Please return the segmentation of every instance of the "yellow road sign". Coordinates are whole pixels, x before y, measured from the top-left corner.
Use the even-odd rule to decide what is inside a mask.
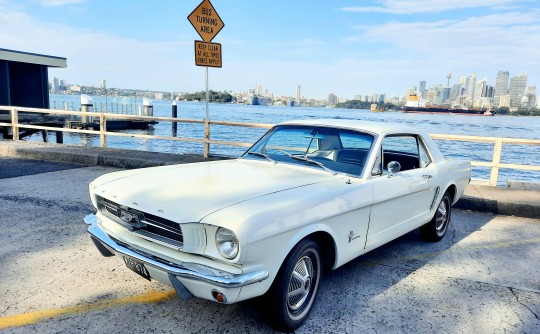
[[[205,42],[211,42],[212,40],[219,32],[224,26],[223,22],[209,0],[203,0],[199,5],[188,17],[188,19],[200,36]]]
[[[195,41],[195,63],[197,66],[216,67],[222,68],[222,57],[221,44],[217,43],[210,43],[199,41]]]

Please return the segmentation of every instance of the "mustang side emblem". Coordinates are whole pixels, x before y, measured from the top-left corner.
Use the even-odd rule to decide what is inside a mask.
[[[351,243],[352,241],[353,240],[358,238],[361,236],[356,236],[354,232],[351,230],[348,236],[348,242]]]

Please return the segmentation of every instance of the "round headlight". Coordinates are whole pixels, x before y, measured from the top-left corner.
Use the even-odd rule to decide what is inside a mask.
[[[231,230],[224,228],[219,228],[216,233],[216,244],[218,248],[221,255],[228,259],[234,259],[238,253],[239,249],[239,243],[237,238],[235,234]]]

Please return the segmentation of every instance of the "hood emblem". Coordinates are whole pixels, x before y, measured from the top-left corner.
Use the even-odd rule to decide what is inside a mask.
[[[141,221],[141,217],[136,213],[120,209],[120,213],[119,217],[121,221],[132,226],[133,229],[137,229],[143,227],[144,225]]]
[[[126,211],[122,210],[120,212],[120,218],[123,222],[128,223],[136,223],[138,222],[138,218],[136,215]]]

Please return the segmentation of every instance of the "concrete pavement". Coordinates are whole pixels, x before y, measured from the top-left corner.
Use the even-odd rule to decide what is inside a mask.
[[[185,154],[181,155],[109,148],[89,148],[72,145],[19,141],[0,141],[0,157],[23,158],[55,162],[72,163],[92,166],[96,165],[123,168],[138,168],[162,165],[223,159],[225,157],[211,157],[206,159],[198,154]],[[456,204],[456,208],[473,211],[533,218],[540,218],[540,190],[518,190],[483,186],[471,184],[466,189],[463,198]]]
[[[231,305],[221,305],[198,298],[180,302],[171,288],[154,281],[148,282],[127,269],[120,258],[102,258],[86,233],[82,218],[93,210],[88,195],[88,183],[97,176],[116,170],[112,167],[71,165],[37,161],[21,161],[17,159],[9,162],[19,170],[18,175],[0,176],[0,333],[13,333],[275,333],[260,319],[265,304],[254,301]],[[540,255],[540,219],[500,216],[456,210],[446,237],[439,243],[427,243],[420,240],[418,232],[414,231],[353,261],[323,277],[317,301],[308,321],[295,333],[540,333],[540,268],[536,264]]]

